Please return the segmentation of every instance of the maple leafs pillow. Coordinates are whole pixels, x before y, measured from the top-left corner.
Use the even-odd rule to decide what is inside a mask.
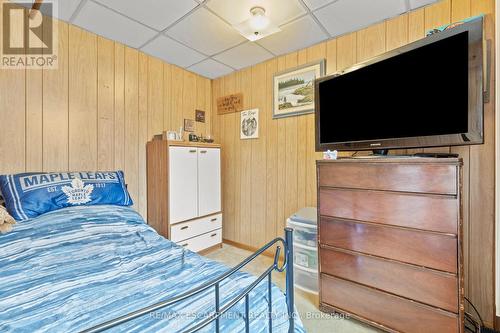
[[[26,220],[54,210],[72,206],[87,205],[112,205],[129,206],[133,204],[132,200],[127,190],[124,179],[123,171],[114,171],[112,172],[82,172],[52,173],[26,173],[0,176],[0,190],[3,195],[8,213],[18,221]]]

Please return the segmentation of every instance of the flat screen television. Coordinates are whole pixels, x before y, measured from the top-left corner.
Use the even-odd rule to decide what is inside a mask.
[[[352,67],[345,71],[315,80],[316,146],[317,151],[334,150],[385,150],[389,149],[478,144],[483,143],[483,21],[481,17],[435,34]]]

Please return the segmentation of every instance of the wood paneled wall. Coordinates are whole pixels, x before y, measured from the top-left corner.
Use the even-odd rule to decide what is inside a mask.
[[[57,70],[0,70],[0,174],[30,171],[105,170],[122,169],[124,173],[136,208],[145,218],[146,214],[146,142],[164,130],[179,130],[184,118],[194,119],[196,109],[206,110],[207,123],[196,123],[198,133],[209,134],[211,130],[211,80],[202,77],[118,43],[95,35],[72,25],[57,21],[58,29],[58,53],[59,65]]]
[[[31,171],[99,170],[123,169],[137,209],[146,217],[146,174],[145,143],[155,134],[182,126],[183,118],[194,118],[195,108],[207,110],[207,124],[196,123],[198,132],[212,135],[223,144],[223,181],[225,222],[224,239],[256,247],[277,235],[281,235],[287,217],[302,206],[316,206],[315,161],[322,156],[314,151],[314,115],[309,115],[272,120],[272,77],[277,72],[320,59],[326,59],[329,74],[392,49],[424,37],[426,31],[434,27],[481,13],[487,14],[486,37],[494,41],[494,0],[444,0],[436,4],[335,39],[248,68],[212,82],[206,79],[122,45],[58,21],[59,66],[57,70],[0,70],[0,173]],[[494,321],[494,88],[485,109],[485,144],[480,146],[426,149],[458,152],[464,160],[464,213],[466,276],[466,293],[478,307],[483,317],[490,325]],[[245,94],[245,108],[260,108],[260,137],[256,140],[239,140],[239,113],[220,116],[211,111],[217,97],[241,91]],[[414,153],[410,150],[394,153]]]
[[[250,246],[258,247],[275,236],[282,234],[286,218],[302,206],[316,206],[315,160],[322,157],[314,150],[314,115],[308,115],[272,120],[272,79],[274,73],[320,59],[326,59],[327,75],[354,64],[424,37],[427,31],[435,27],[482,13],[486,15],[486,37],[494,42],[494,0],[446,0],[367,28],[254,66],[213,81],[213,102],[219,96],[240,92],[244,94],[245,108],[260,108],[260,139],[250,140],[239,140],[239,112],[220,116],[213,112],[213,131],[216,139],[221,141],[223,148],[224,239]],[[466,276],[466,293],[476,305],[489,325],[493,325],[494,305],[494,101],[494,88],[489,102],[485,107],[485,144],[476,146],[426,149],[432,151],[458,152],[464,160],[464,212]],[[403,150],[392,153],[413,153],[417,150]],[[495,77],[492,67],[492,83]]]

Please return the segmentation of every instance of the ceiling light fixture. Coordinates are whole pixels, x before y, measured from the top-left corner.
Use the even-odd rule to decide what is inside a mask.
[[[268,16],[266,16],[266,10],[262,7],[254,7],[250,9],[251,17],[243,22],[233,27],[241,33],[244,37],[251,41],[255,41],[268,36],[282,30],[277,26],[272,23]]]

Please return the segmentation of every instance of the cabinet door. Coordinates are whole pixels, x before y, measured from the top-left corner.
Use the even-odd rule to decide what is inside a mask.
[[[169,218],[171,224],[198,217],[198,200],[197,189],[198,185],[197,164],[197,149],[190,147],[169,147]]]
[[[199,148],[198,151],[198,201],[199,215],[202,216],[222,211],[221,210],[221,177],[220,154],[220,149],[216,148]]]

